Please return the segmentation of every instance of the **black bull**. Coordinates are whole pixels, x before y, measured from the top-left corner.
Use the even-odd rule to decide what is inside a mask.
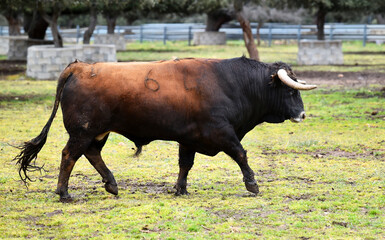
[[[68,183],[71,172],[77,159],[84,155],[101,175],[107,191],[113,194],[118,194],[117,184],[113,175],[102,159],[100,153],[111,132],[119,133],[134,142],[138,149],[137,155],[143,146],[156,139],[177,141],[179,145],[179,175],[175,186],[177,195],[186,194],[187,175],[193,165],[196,152],[212,156],[222,151],[234,159],[241,169],[247,190],[256,194],[260,191],[254,177],[254,172],[248,165],[246,153],[240,142],[246,133],[262,122],[280,123],[288,119],[298,123],[305,118],[303,103],[298,90],[311,90],[315,85],[306,85],[296,78],[289,66],[284,63],[267,64],[242,57],[228,60],[208,59],[186,59],[145,63],[99,63],[89,64],[77,61],[68,65],[59,78],[54,106],[51,116],[39,136],[25,143],[20,147],[22,151],[15,159],[20,166],[19,173],[23,181],[31,180],[26,173],[40,168],[33,163],[45,143],[50,126],[61,102],[64,125],[69,135],[69,139],[63,151],[57,188],[56,192],[62,201],[71,200],[68,191]]]

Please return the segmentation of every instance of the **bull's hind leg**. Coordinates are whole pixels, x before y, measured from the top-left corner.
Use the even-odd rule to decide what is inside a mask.
[[[72,200],[70,195],[68,193],[68,184],[71,173],[76,162],[83,154],[88,147],[91,142],[79,137],[71,137],[71,136],[62,152],[62,158],[60,168],[58,183],[56,193],[60,195],[60,201],[64,202],[68,202]]]
[[[101,156],[101,151],[108,137],[108,134],[104,139],[100,141],[94,140],[86,151],[85,154],[86,157],[102,177],[102,181],[105,183],[105,187],[106,191],[115,195],[119,194],[118,193],[118,189],[117,184],[114,177],[112,173],[107,167],[104,162]]]
[[[179,168],[180,168],[177,182],[175,186],[176,190],[176,195],[184,195],[188,194],[186,187],[187,185],[187,178],[188,174],[194,163],[195,151],[190,150],[181,145],[179,147]]]

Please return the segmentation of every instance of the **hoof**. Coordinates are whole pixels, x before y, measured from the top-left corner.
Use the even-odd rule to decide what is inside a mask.
[[[185,195],[189,195],[189,192],[186,190],[182,191],[178,191],[174,194],[177,196]]]
[[[185,195],[189,195],[188,190],[187,192],[186,188],[179,188],[175,186],[175,187],[177,190],[175,194],[177,196]]]
[[[69,194],[68,196],[62,197],[60,197],[60,202],[65,203],[69,203],[73,202],[73,200],[71,196]]]
[[[252,182],[245,182],[246,189],[251,192],[257,195],[259,192],[259,188],[256,182],[254,181]]]
[[[106,182],[105,187],[106,191],[114,195],[118,195],[118,189],[117,185],[114,185],[107,183]]]

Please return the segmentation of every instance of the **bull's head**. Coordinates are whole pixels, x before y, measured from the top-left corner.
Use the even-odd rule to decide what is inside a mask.
[[[266,122],[277,123],[289,119],[293,122],[299,123],[303,121],[306,117],[302,100],[299,90],[311,90],[317,87],[316,85],[306,85],[306,82],[301,80],[296,79],[295,75],[287,64],[283,64],[273,76],[272,74],[273,83],[275,90],[274,92],[276,93],[272,103],[270,105],[272,109],[269,111],[273,111],[266,118]]]
[[[298,90],[311,90],[316,88],[318,86],[314,85],[306,85],[306,82],[302,80],[298,80],[298,78],[296,81],[289,77],[287,71],[283,69],[279,69],[277,73],[277,74],[279,78],[284,84],[293,89]],[[302,111],[296,116],[290,116],[290,120],[293,122],[298,123],[303,121],[306,117],[305,111],[303,109],[303,105],[302,100],[298,92],[299,99],[297,100],[300,100],[302,107],[301,105]],[[292,108],[296,106],[291,106],[291,108]]]

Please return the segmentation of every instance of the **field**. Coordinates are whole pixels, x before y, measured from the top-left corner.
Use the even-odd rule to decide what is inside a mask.
[[[270,48],[264,45],[259,48],[262,60],[268,62],[281,60],[291,63],[298,76],[304,76],[305,80],[319,84],[319,89],[301,93],[308,117],[304,123],[260,124],[243,139],[242,144],[248,152],[249,164],[255,172],[261,193],[256,197],[245,190],[240,170],[236,163],[223,153],[213,157],[197,154],[194,166],[189,175],[188,189],[191,194],[186,196],[175,196],[173,187],[177,177],[178,169],[177,160],[178,146],[175,142],[156,141],[144,147],[143,152],[138,158],[134,157],[134,143],[113,133],[102,152],[105,162],[114,174],[119,186],[119,196],[114,196],[105,192],[100,176],[84,157],[78,161],[70,179],[70,193],[75,200],[71,203],[62,204],[55,192],[62,149],[68,138],[62,123],[60,110],[49,132],[48,140],[37,160],[37,165],[44,165],[44,171],[30,173],[34,180],[27,189],[20,180],[15,163],[11,161],[18,152],[15,146],[38,135],[51,113],[57,81],[38,81],[26,78],[22,73],[23,63],[13,63],[15,70],[0,74],[0,198],[0,238],[25,239],[204,239],[383,239],[385,235],[385,84],[382,75],[385,71],[385,59],[381,46],[369,43],[365,49],[359,42],[344,43],[345,66],[295,66],[296,45],[274,45]],[[121,61],[169,59],[173,57],[212,57],[223,58],[240,56],[246,52],[242,42],[231,42],[225,47],[188,47],[185,42],[170,42],[165,46],[160,43],[128,44],[129,51],[117,53]]]

